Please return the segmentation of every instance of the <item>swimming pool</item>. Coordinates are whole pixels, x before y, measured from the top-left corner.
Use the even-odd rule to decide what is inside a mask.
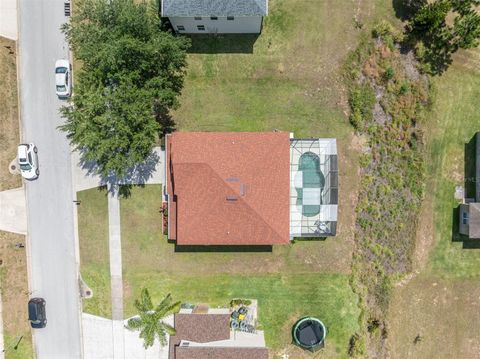
[[[318,155],[312,152],[305,152],[299,157],[298,168],[294,181],[297,194],[297,206],[301,208],[301,213],[307,217],[312,217],[318,215],[320,211],[320,206],[322,203],[321,196],[325,183],[325,179],[323,174],[320,169],[320,159]]]

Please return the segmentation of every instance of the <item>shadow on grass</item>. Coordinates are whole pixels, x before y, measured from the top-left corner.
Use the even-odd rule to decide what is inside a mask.
[[[140,163],[129,169],[128,169],[124,177],[118,177],[114,172],[106,176],[101,176],[100,173],[100,168],[95,161],[87,160],[85,157],[85,152],[80,149],[80,160],[79,164],[86,172],[87,176],[92,176],[100,175],[101,178],[100,183],[100,190],[113,194],[119,184],[118,193],[122,198],[128,198],[131,194],[131,189],[134,187],[144,187],[146,182],[153,176],[160,158],[158,154],[154,151],[149,155],[147,157],[143,163]]]
[[[196,245],[175,245],[175,252],[272,252],[272,245],[212,245],[208,246]]]
[[[307,242],[320,241],[324,241],[329,237],[327,236],[323,237],[295,237],[292,243],[299,242]]]
[[[476,197],[476,180],[477,182],[476,173],[476,133],[464,146],[464,197],[475,199]],[[480,249],[480,239],[472,239],[465,235],[459,233],[460,221],[460,205],[453,209],[452,218],[452,242],[462,242],[462,247],[465,249]]]
[[[475,198],[476,192],[476,134],[464,146],[464,178],[465,198]]]
[[[236,53],[253,53],[254,44],[258,38],[260,34],[218,34],[206,35],[201,34],[199,35],[188,35],[191,41],[191,46],[187,53],[200,54]]]
[[[427,3],[427,0],[417,0],[413,1],[399,0],[392,0],[393,8],[395,12],[395,16],[403,21],[410,19],[421,7]]]

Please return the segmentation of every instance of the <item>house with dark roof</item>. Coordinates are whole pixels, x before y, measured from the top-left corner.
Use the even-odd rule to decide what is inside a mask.
[[[323,237],[336,235],[338,196],[338,178],[336,139],[295,139],[289,132],[176,132],[166,136],[166,196],[168,204],[168,238],[179,246],[227,246],[236,245],[267,246],[287,244],[295,237]]]
[[[199,34],[206,33],[261,33],[263,17],[268,15],[268,0],[161,0],[161,11],[162,17],[168,17],[174,30],[179,33]]]
[[[476,145],[475,143],[476,148],[475,155],[476,153],[475,164],[475,198],[464,198],[463,202],[460,206],[459,230],[460,234],[466,235],[471,239],[480,239],[480,132],[478,132],[475,137]]]
[[[169,359],[269,359],[269,354],[265,344],[263,331],[258,331],[254,333],[248,333],[230,330],[230,315],[227,309],[224,314],[220,309],[215,313],[196,314],[192,313],[179,313],[174,315],[174,326],[177,333],[169,338]]]

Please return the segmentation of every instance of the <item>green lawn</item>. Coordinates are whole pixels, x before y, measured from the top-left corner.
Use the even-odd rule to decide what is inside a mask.
[[[13,336],[4,334],[4,347],[5,351],[4,356],[5,354],[5,359],[19,359],[34,358],[32,343],[32,339],[30,335],[24,335],[23,337],[19,336]],[[17,349],[14,348],[18,343]]]
[[[147,287],[156,301],[171,291],[175,299],[192,303],[207,303],[213,306],[224,306],[235,296],[259,299],[259,320],[266,332],[267,344],[274,349],[280,349],[290,343],[290,329],[295,319],[303,315],[316,315],[324,320],[329,330],[327,354],[345,356],[349,338],[356,330],[358,314],[356,299],[350,288],[347,274],[336,274],[314,263],[314,259],[321,256],[322,247],[331,242],[298,242],[290,246],[279,246],[271,253],[174,253],[174,244],[169,244],[161,234],[161,217],[160,210],[161,185],[148,185],[143,188],[134,187],[130,197],[121,200],[122,243],[125,293],[125,316],[136,314],[132,303],[139,294],[142,287]]]
[[[430,269],[437,274],[450,277],[478,277],[480,273],[480,245],[459,241],[458,230],[458,212],[453,210],[459,205],[453,196],[456,185],[464,185],[465,173],[469,178],[474,172],[474,159],[472,160],[471,147],[466,147],[476,132],[480,130],[480,110],[478,106],[478,100],[480,96],[480,67],[471,67],[472,61],[480,57],[480,49],[467,52],[463,52],[457,56],[454,65],[441,77],[435,78],[434,83],[436,95],[431,118],[428,127],[427,138],[431,160],[429,170],[432,181],[435,190],[429,194],[434,198],[435,247],[431,258]],[[467,180],[467,189],[470,193],[475,184],[473,180]],[[465,153],[469,159],[465,167]],[[470,146],[475,144],[474,140]]]
[[[83,191],[77,193],[77,199],[82,202],[78,207],[78,217],[80,248],[80,271],[83,279],[93,292],[93,298],[83,300],[83,310],[85,312],[106,317],[111,317],[111,294],[109,260],[108,223],[108,208],[106,192],[96,188]]]
[[[463,51],[455,56],[454,63],[446,73],[433,79],[435,94],[432,110],[425,129],[429,182],[426,193],[428,201],[433,202],[433,213],[424,214],[432,217],[434,238],[426,269],[416,277],[394,291],[391,310],[390,327],[391,349],[398,358],[478,358],[479,348],[478,333],[480,329],[479,320],[478,299],[480,295],[480,247],[478,242],[462,242],[458,232],[458,214],[455,210],[459,202],[454,199],[455,186],[465,185],[470,194],[475,185],[473,181],[464,181],[474,173],[473,137],[480,128],[480,110],[478,106],[480,95],[480,49]],[[422,343],[414,345],[413,338],[418,334],[422,335]],[[428,235],[428,225],[424,229]]]
[[[277,1],[271,3],[269,16],[265,18],[262,33],[253,45],[253,53],[226,53],[190,54],[188,58],[188,71],[180,109],[173,115],[179,127],[184,130],[253,131],[280,129],[294,132],[298,136],[335,136],[341,139],[349,139],[350,127],[339,105],[342,85],[338,82],[338,72],[348,51],[348,45],[354,42],[358,34],[353,25],[354,8],[348,2],[337,2],[334,7],[327,1],[320,3],[305,1]],[[210,52],[220,48],[238,47],[245,37],[224,38],[220,35],[218,39],[197,40],[194,44],[202,41],[203,48]]]

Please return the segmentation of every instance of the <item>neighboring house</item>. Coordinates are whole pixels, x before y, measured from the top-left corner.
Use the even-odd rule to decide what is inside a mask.
[[[265,346],[264,336],[263,331],[257,331],[254,333],[248,333],[237,331],[233,332],[230,328],[230,314],[228,309],[219,314],[223,310],[214,310],[214,314],[195,314],[179,313],[174,315],[174,323],[176,334],[169,339],[169,359],[269,359],[268,349]]]
[[[177,132],[166,136],[166,192],[168,204],[168,238],[180,246],[217,245],[270,245],[287,244],[295,237],[325,237],[336,233],[338,186],[336,139],[294,139],[288,132]]]
[[[268,0],[162,0],[161,5],[161,11],[162,17],[168,17],[175,31],[179,33],[188,33],[192,34],[199,33],[261,33],[263,15],[267,17],[268,11]]]
[[[476,155],[475,164],[476,168],[475,173],[475,198],[465,198],[464,203],[460,204],[459,233],[465,235],[472,239],[480,239],[480,132],[476,134]]]

